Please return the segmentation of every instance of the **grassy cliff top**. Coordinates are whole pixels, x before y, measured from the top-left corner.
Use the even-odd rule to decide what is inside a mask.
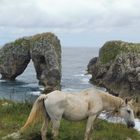
[[[57,37],[54,33],[48,32],[44,32],[46,33],[37,34],[32,36],[24,37],[17,39],[15,41],[8,43],[7,43],[3,46],[15,46],[15,47],[28,45],[28,47],[30,47],[30,43],[33,43],[37,41],[47,40],[49,43],[54,45],[58,47],[59,46],[54,43],[58,43],[56,44],[60,43],[59,39]]]
[[[5,100],[0,100],[0,139],[4,136],[5,136],[14,132],[18,131],[25,122],[28,116],[31,109],[32,105],[28,103],[16,103]],[[140,140],[140,133],[134,129],[128,129],[125,125],[119,124],[107,123],[109,122],[105,121],[97,119],[94,124],[94,132],[93,136],[94,140],[127,140],[128,138],[134,140]],[[84,138],[84,134],[86,125],[86,121],[78,122],[70,122],[63,120],[61,122],[60,132],[58,140],[81,140]],[[25,140],[41,140],[40,133],[41,123],[31,127],[24,133],[23,134],[20,140],[22,139]],[[52,139],[51,134],[50,128],[49,128],[47,136],[48,139]],[[12,140],[11,138],[8,140]]]
[[[54,33],[48,32],[45,33],[37,34],[33,36],[30,37],[31,42],[33,43],[37,41],[47,40],[50,44],[54,44],[53,45],[58,47],[59,46],[58,43],[60,43],[59,39],[57,37]],[[56,45],[56,43],[57,43],[57,44]]]
[[[131,52],[129,53],[133,52],[131,53],[140,53],[140,43],[130,43],[122,41],[110,41],[106,42],[100,50],[99,54],[100,60],[103,64],[107,63],[114,60],[118,54],[120,54],[122,52],[127,53]]]
[[[38,42],[41,43],[39,42],[43,43],[44,40],[51,44],[53,48],[54,46],[55,50],[59,55],[60,57],[61,55],[61,47],[60,42],[57,36],[54,34],[50,32],[46,32],[46,33],[37,34],[32,36],[20,38],[15,40],[15,41],[5,44],[0,50],[1,54],[4,54],[1,56],[5,56],[5,55],[10,53],[13,52],[21,53],[21,52],[23,53],[29,51],[31,47],[32,47],[34,43]]]
[[[57,37],[53,34],[54,33],[49,32],[38,34],[37,34],[30,37],[32,41],[36,41],[41,40],[45,38],[46,38],[51,41],[52,36],[53,37]]]

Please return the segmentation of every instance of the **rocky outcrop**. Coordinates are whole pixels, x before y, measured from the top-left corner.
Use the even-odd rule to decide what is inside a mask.
[[[34,64],[35,69],[37,74],[37,78],[39,81],[39,83],[45,85],[47,92],[49,92],[56,89],[60,89],[61,73],[61,48],[59,39],[53,34],[51,33],[48,34],[44,33],[45,34],[36,35],[31,38],[31,45],[30,50],[31,58]]]
[[[38,34],[34,36],[27,37],[19,39],[14,42],[4,45],[0,50],[0,67],[1,79],[11,80],[15,80],[17,76],[23,73],[31,59],[33,61],[37,76],[37,80],[38,79],[40,84],[43,84],[48,92],[55,89],[60,89],[61,73],[61,47],[59,39],[54,34],[50,33],[44,33],[42,34]]]
[[[25,70],[27,66],[30,61],[30,54],[29,50],[30,44],[29,40],[27,39],[22,38],[22,39],[17,40],[14,42],[7,44],[2,48],[0,50],[0,72],[2,77],[0,78],[2,79],[11,80],[15,80],[15,79],[18,75],[22,74],[24,70]]]
[[[90,79],[91,83],[107,88],[108,91],[113,94],[119,96],[123,97],[130,96],[135,96],[140,97],[140,44],[129,43],[121,41],[111,41],[104,44],[99,53],[99,57],[94,57],[96,58],[91,59],[88,65],[88,73],[92,75],[92,78]]]

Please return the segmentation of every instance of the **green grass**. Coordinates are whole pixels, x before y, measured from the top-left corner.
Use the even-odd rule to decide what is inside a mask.
[[[136,54],[140,53],[140,43],[129,43],[121,41],[108,41],[110,42],[106,42],[100,50],[99,57],[100,57],[100,61],[104,64],[105,64],[111,61],[114,61],[117,55],[123,53],[130,53],[128,52],[134,53],[138,53]]]
[[[21,103],[16,103],[9,101],[4,100],[0,100],[0,139],[8,134],[15,132],[21,128],[25,122],[31,109],[31,107],[32,105],[28,103],[25,104]],[[125,125],[119,124],[115,124],[109,123],[105,121],[97,119],[94,124],[94,129],[93,140],[127,140],[125,139],[130,138],[133,140],[140,140],[140,133],[133,129],[128,129]],[[86,121],[78,122],[79,123],[73,122],[69,122],[65,120],[62,120],[60,129],[59,140],[82,140],[84,137],[85,128],[86,124]],[[24,133],[20,139],[21,140],[41,140],[40,133],[41,123],[38,123],[30,128]],[[52,138],[51,133],[51,128],[49,128],[47,136],[49,140],[53,139]],[[12,140],[11,138],[8,140]]]

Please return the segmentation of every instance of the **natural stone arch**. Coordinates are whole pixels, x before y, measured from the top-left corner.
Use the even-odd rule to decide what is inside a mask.
[[[42,33],[44,34],[39,34],[32,36],[19,39],[14,42],[4,45],[0,50],[0,72],[2,76],[1,79],[10,80],[15,80],[17,76],[23,73],[31,59],[32,59],[35,69],[37,78],[39,81],[39,83],[43,84],[48,92],[55,89],[60,89],[61,73],[61,47],[59,39],[54,34],[50,33]]]

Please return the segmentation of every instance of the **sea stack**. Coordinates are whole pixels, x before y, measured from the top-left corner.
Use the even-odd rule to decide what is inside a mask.
[[[28,37],[24,37],[16,40],[13,42],[4,45],[0,50],[0,67],[1,79],[8,80],[15,80],[17,76],[23,73],[30,61],[31,60],[32,60],[35,68],[36,74],[40,84],[44,85],[47,92],[48,91],[54,90],[56,89],[60,89],[61,75],[61,48],[60,41],[57,36],[52,33],[41,33],[43,34],[39,34],[32,36]]]
[[[91,59],[87,67],[88,67],[88,73],[92,75],[92,77],[90,80],[90,82],[96,85],[104,87],[111,93],[117,96],[125,97],[129,96],[138,97],[140,98],[140,44],[138,43],[129,43],[122,41],[108,41],[110,42],[106,42],[100,50],[99,52],[99,56]]]

